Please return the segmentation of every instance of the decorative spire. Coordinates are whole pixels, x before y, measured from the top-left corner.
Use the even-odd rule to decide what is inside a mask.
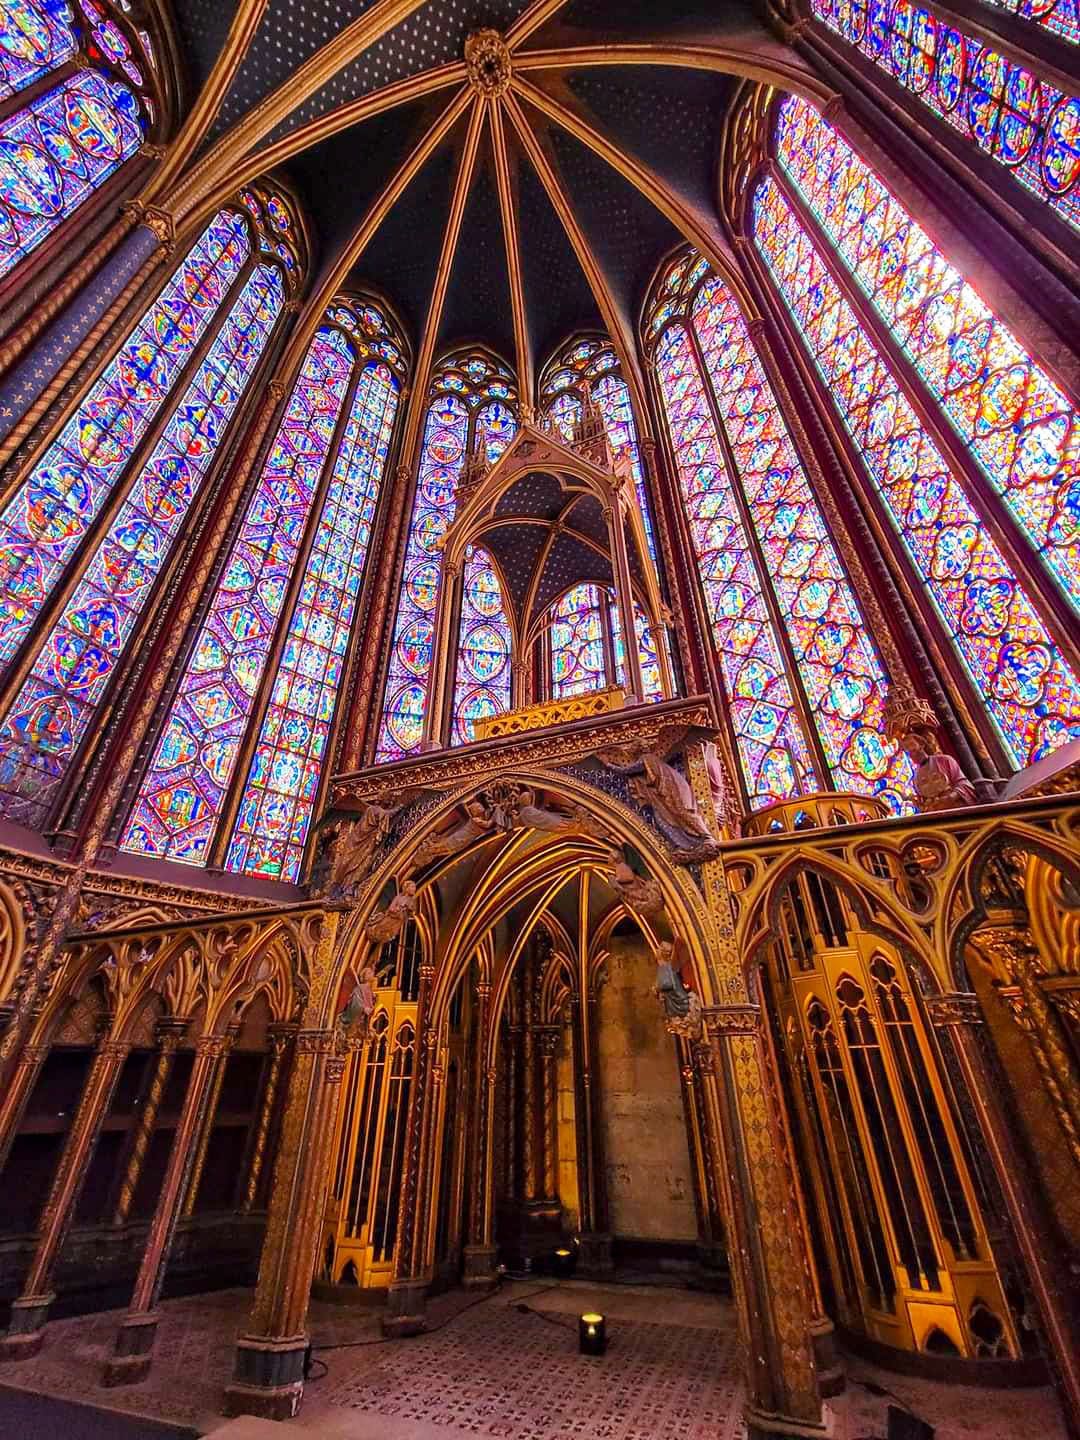
[[[589,460],[600,468],[606,470],[614,470],[614,460],[603,412],[593,394],[591,386],[584,387],[580,414],[575,425],[574,438],[574,447]]]
[[[489,469],[484,448],[483,436],[478,430],[474,438],[473,447],[465,459],[457,486],[457,508],[459,513],[463,505],[483,480]]]

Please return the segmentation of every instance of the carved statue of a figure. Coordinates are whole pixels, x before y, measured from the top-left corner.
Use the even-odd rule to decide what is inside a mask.
[[[665,905],[660,883],[650,876],[638,874],[629,864],[622,849],[613,848],[609,851],[608,862],[611,868],[612,885],[626,906],[646,919],[661,914]]]
[[[670,941],[661,943],[655,990],[663,1007],[669,1032],[693,1039],[700,1039],[703,1024],[701,1003],[697,993],[686,985],[682,967],[677,967],[679,944]]]
[[[325,894],[332,899],[350,899],[356,894],[369,872],[376,849],[387,833],[391,822],[402,806],[387,806],[373,802],[365,806],[355,820],[339,818],[324,832],[324,854],[329,856],[328,874],[325,881]],[[325,864],[317,869],[326,870]]]
[[[652,809],[657,825],[676,849],[706,855],[715,851],[717,843],[707,822],[700,812],[688,780],[672,766],[650,751],[641,757],[640,766],[644,773],[629,780],[631,791],[640,803]]]
[[[464,803],[465,819],[443,832],[428,836],[417,849],[414,863],[421,869],[436,859],[456,854],[481,837],[492,833],[496,826],[496,816],[491,806],[479,795]]]
[[[365,927],[365,933],[368,939],[380,943],[385,943],[399,934],[409,919],[415,914],[418,902],[416,893],[417,889],[415,882],[410,879],[405,879],[391,902],[385,909],[374,912],[369,918]]]
[[[919,806],[923,813],[964,807],[977,802],[975,789],[955,759],[941,751],[937,736],[937,720],[929,704],[906,689],[901,688],[889,698],[886,708],[886,722],[888,734],[910,757],[915,765],[914,785]]]
[[[358,1032],[362,1034],[375,1007],[375,969],[371,966],[367,966],[362,969],[345,1006],[338,1018],[338,1025],[346,1038],[354,1038]]]

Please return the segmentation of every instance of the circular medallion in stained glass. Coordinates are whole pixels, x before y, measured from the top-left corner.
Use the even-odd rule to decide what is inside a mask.
[[[116,159],[122,153],[123,141],[122,130],[114,112],[93,97],[77,92],[66,94],[64,105],[64,118],[67,129],[73,140],[87,153],[101,158]]]
[[[38,541],[55,544],[82,532],[88,520],[93,497],[92,487],[85,475],[74,466],[64,463],[54,466],[38,466],[27,486],[25,501],[25,521],[29,534]]]
[[[1080,100],[1074,97],[1062,100],[1052,111],[1047,124],[1042,149],[1040,168],[1043,179],[1051,193],[1058,195],[1070,193],[1080,176]]]
[[[418,617],[406,626],[398,638],[395,648],[397,658],[408,673],[424,678],[430,669],[433,634],[433,626],[427,618]]]
[[[452,429],[442,424],[431,436],[427,445],[428,454],[438,465],[449,466],[454,465],[462,457],[464,446],[464,437],[461,429]],[[450,418],[457,420],[455,416]]]
[[[267,201],[266,209],[271,222],[280,233],[288,233],[291,228],[291,221],[288,210],[282,200],[276,194],[271,194]]]
[[[386,718],[387,728],[395,744],[403,751],[407,752],[416,748],[421,742],[423,730],[423,720],[426,697],[425,689],[419,685],[407,685],[397,692],[391,701]]]
[[[43,151],[28,143],[5,140],[0,142],[0,200],[18,212],[28,215],[50,217],[59,213],[63,204],[63,181],[58,168]]]
[[[459,706],[456,718],[456,728],[459,739],[466,742],[473,738],[475,722],[502,713],[503,707],[496,696],[492,692],[485,689],[477,689],[466,696]]]
[[[910,69],[909,81],[911,89],[920,94],[928,88],[934,76],[934,58],[936,46],[936,25],[932,16],[924,9],[918,9],[913,13],[912,24]]]
[[[1005,104],[998,125],[994,154],[1004,164],[1011,167],[1019,165],[1033,149],[1040,132],[1042,104],[1042,86],[1034,75],[1020,67],[1012,67],[1006,82]]]
[[[486,567],[469,577],[468,588],[468,602],[478,614],[488,618],[501,614],[503,608],[501,590],[497,576],[492,568]]]
[[[887,770],[891,752],[887,749],[880,733],[865,727],[860,727],[853,732],[841,758],[841,764],[844,769],[868,782],[873,782],[883,777]]]
[[[454,499],[457,480],[457,469],[443,465],[433,465],[424,468],[421,474],[419,486],[422,497],[434,507],[441,508],[449,505]]]
[[[413,539],[428,554],[435,553],[438,541],[449,527],[449,517],[447,513],[442,513],[432,510],[428,510],[418,517],[414,524]]]
[[[431,611],[435,608],[439,582],[440,569],[437,563],[426,561],[414,569],[407,578],[405,587],[407,596],[417,608],[423,611]]]
[[[52,48],[50,31],[41,16],[33,9],[25,5],[18,4],[0,9],[0,49],[12,56],[25,61],[41,63],[49,59]]]
[[[460,653],[461,662],[465,670],[477,680],[485,684],[490,682],[505,669],[509,656],[509,643],[507,637],[494,627],[484,622],[479,622],[470,629],[465,637]]]
[[[1002,57],[993,52],[983,50],[978,56],[972,68],[966,108],[968,124],[975,139],[984,149],[992,150],[999,113],[999,105],[1006,73],[1006,62]]]
[[[963,37],[954,29],[942,27],[939,32],[935,85],[938,101],[946,113],[951,112],[957,105],[963,92],[965,68],[965,43]]]
[[[104,53],[114,64],[121,65],[131,56],[131,49],[122,33],[112,21],[102,18],[94,28],[95,37]]]

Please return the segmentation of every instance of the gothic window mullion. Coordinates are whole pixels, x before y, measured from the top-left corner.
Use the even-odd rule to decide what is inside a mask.
[[[273,688],[297,599],[304,580],[331,484],[346,428],[363,370],[362,362],[357,356],[339,411],[332,440],[326,451],[319,480],[309,510],[303,539],[293,562],[291,576],[275,625],[274,637],[264,662],[258,695],[249,712],[244,737],[234,759],[232,775],[219,809],[215,836],[208,850],[207,868],[222,869],[235,823],[240,800],[247,782],[252,757],[272,695]]]
[[[869,329],[918,418],[949,465],[963,480],[966,488],[976,498],[982,518],[1016,574],[1027,576],[1039,593],[1043,620],[1051,629],[1056,643],[1075,668],[1080,668],[1080,650],[1075,643],[1069,606],[1039,557],[1031,553],[1030,541],[941,415],[934,397],[929,394],[899,345],[836,254],[829,239],[779,165],[774,175],[803,225],[813,237],[815,246],[847,301],[865,327]]]
[[[713,381],[692,316],[694,307],[691,302],[685,328],[702,381],[702,388],[707,401],[730,480],[731,489],[753,557],[753,562],[775,635],[783,657],[789,685],[798,710],[801,729],[811,748],[818,774],[831,788],[832,768],[824,751],[811,705],[803,685],[803,678],[791,645],[785,616],[778,602],[756,524],[746,500],[741,472],[718,404]]]
[[[0,127],[11,117],[83,70],[90,68],[85,58],[77,51],[55,69],[41,74],[22,89],[10,93],[0,98]]]

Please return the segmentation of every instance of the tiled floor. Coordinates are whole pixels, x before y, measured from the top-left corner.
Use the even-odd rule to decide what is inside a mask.
[[[312,1304],[312,1338],[327,1372],[309,1385],[301,1414],[281,1429],[342,1440],[460,1440],[467,1436],[506,1440],[741,1440],[740,1397],[730,1305],[713,1297],[659,1287],[594,1287],[579,1281],[547,1286],[541,1281],[509,1286],[482,1302],[455,1292],[430,1303],[430,1333],[409,1341],[381,1342],[378,1309]],[[220,1395],[232,1369],[232,1340],[246,1322],[250,1294],[230,1291],[169,1302],[163,1308],[153,1372],[147,1382],[119,1391],[104,1391],[98,1383],[121,1312],[57,1322],[40,1357],[1,1368],[2,1382],[210,1431],[222,1430]],[[852,1361],[852,1381],[829,1419],[834,1440],[874,1440],[885,1435],[885,1413],[890,1402],[908,1409],[936,1426],[937,1440],[1065,1440],[1056,1405],[1048,1390],[986,1392],[907,1379]],[[576,1315],[595,1307],[607,1316],[611,1347],[602,1359],[583,1358],[577,1352]],[[892,1393],[874,1395],[860,1380]],[[233,1440],[226,1426],[220,1440]]]

